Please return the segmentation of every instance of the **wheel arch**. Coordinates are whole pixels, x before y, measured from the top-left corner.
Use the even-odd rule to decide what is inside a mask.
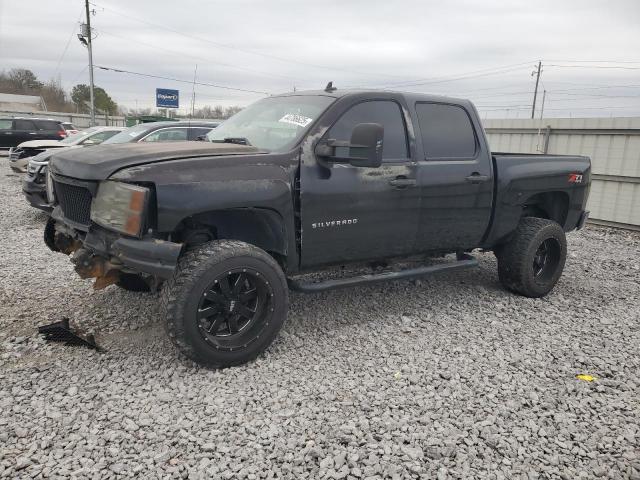
[[[522,205],[522,217],[530,217],[545,218],[554,221],[564,227],[569,211],[570,200],[568,192],[558,191],[551,191],[534,194],[525,200]]]
[[[290,252],[286,224],[279,212],[266,208],[242,207],[207,211],[192,215],[181,220],[172,233],[172,239],[185,243],[189,246],[199,245],[208,241],[225,239],[242,241],[258,247],[272,255],[283,267]]]

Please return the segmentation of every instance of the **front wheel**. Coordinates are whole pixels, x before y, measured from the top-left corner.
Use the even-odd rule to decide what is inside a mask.
[[[187,357],[205,366],[217,368],[242,364],[254,359],[272,343],[285,321],[288,307],[288,290],[285,277],[279,265],[270,255],[255,246],[240,241],[220,240],[206,243],[187,252],[180,260],[173,277],[164,284],[162,291],[162,307],[166,320],[166,327],[170,338]]]
[[[565,233],[559,224],[551,220],[532,217],[526,217],[521,220],[510,241],[495,250],[498,261],[498,270],[499,278],[504,287],[511,291],[529,297],[543,297],[551,291],[561,276],[566,261],[567,247]]]

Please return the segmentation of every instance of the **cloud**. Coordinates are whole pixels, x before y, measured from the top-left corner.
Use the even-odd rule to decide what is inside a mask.
[[[538,58],[545,61],[541,87],[547,89],[553,115],[640,114],[640,98],[571,97],[561,90],[596,85],[640,85],[639,70],[556,67],[552,64],[571,65],[570,61],[593,60],[637,61],[637,46],[640,41],[640,1],[626,0],[605,3],[597,0],[540,1],[536,2],[487,0],[483,2],[473,0],[437,1],[325,0],[319,3],[296,0],[251,1],[245,0],[205,2],[190,0],[178,2],[96,0],[92,24],[95,29],[94,56],[95,64],[187,80],[192,80],[196,63],[198,81],[276,93],[303,88],[320,88],[332,79],[337,86],[387,86],[436,77],[442,81],[407,87],[414,91],[454,94],[463,92],[494,117],[506,114],[493,109],[513,104],[512,114],[526,115],[526,107],[516,111],[515,106],[530,104],[533,81],[530,74]],[[0,0],[0,66],[32,68],[42,79],[59,76],[65,86],[87,81],[87,53],[75,37],[83,14],[82,3],[63,0],[16,1]],[[153,106],[155,87],[180,88],[183,102],[191,95],[191,85],[97,70],[96,83],[106,89],[117,102],[129,106]],[[196,85],[196,104],[245,105],[260,96]],[[640,95],[640,89],[605,89],[606,95]],[[499,73],[488,69],[520,63],[526,64]],[[466,72],[484,70],[489,74],[462,78]],[[489,88],[503,96],[486,97]]]

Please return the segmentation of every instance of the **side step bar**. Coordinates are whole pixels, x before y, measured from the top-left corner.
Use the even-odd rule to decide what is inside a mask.
[[[315,293],[330,290],[390,281],[416,278],[429,275],[440,272],[470,268],[478,265],[477,259],[467,253],[458,255],[458,259],[453,262],[444,264],[412,268],[395,272],[386,272],[374,274],[367,274],[349,278],[329,280],[317,282],[304,283],[287,277],[288,286],[292,290],[305,293]]]

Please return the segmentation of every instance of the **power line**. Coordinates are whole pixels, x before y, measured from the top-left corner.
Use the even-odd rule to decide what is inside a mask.
[[[418,86],[430,84],[447,83],[447,82],[480,77],[504,73],[507,73],[521,69],[526,65],[530,65],[532,62],[524,62],[522,63],[514,64],[497,67],[487,68],[449,76],[443,76],[426,78],[414,81],[408,81],[384,85],[379,88],[386,89],[400,87],[405,87]]]
[[[250,93],[254,93],[268,95],[272,94],[268,92],[232,87],[212,83],[196,82],[190,80],[178,79],[174,78],[136,72],[115,68],[96,65],[95,66],[100,69],[120,73],[124,73],[139,76],[168,80],[181,83],[185,83],[206,86],[228,90],[238,91]]]
[[[611,63],[632,64],[640,64],[640,61],[629,61],[607,60],[553,60],[547,59],[546,61],[550,62],[567,63]]]
[[[640,66],[636,67],[618,66],[591,65],[572,65],[550,64],[544,64],[549,67],[568,68],[576,68],[599,69],[615,69],[636,70],[640,70]]]
[[[213,41],[202,37],[187,34],[177,29],[132,16],[115,9],[91,2],[91,4],[98,7],[126,18],[158,28],[163,29],[182,36],[188,38],[202,42],[208,43],[217,47],[238,51],[248,54],[272,59],[287,63],[289,63],[327,70],[338,71],[360,75],[372,75],[371,73],[352,70],[331,66],[310,63],[255,51],[238,47],[231,45]],[[376,76],[382,76],[392,78],[401,78],[401,76],[396,75],[375,73]]]
[[[83,11],[82,9],[81,11],[78,20],[74,23],[73,28],[69,36],[65,46],[61,55],[57,63],[56,68],[54,72],[54,77],[56,76],[59,71],[62,62],[67,52],[70,45],[71,39],[72,39],[77,28],[77,22],[79,22],[82,17]]]
[[[197,60],[206,62],[209,64],[213,64],[227,67],[267,76],[293,81],[300,81],[296,78],[275,74],[249,68],[211,60],[203,57],[196,56],[182,52],[180,52],[163,47],[136,40],[118,35],[101,28],[99,32],[124,40],[129,43],[134,43],[178,56],[183,57],[189,57]]]

